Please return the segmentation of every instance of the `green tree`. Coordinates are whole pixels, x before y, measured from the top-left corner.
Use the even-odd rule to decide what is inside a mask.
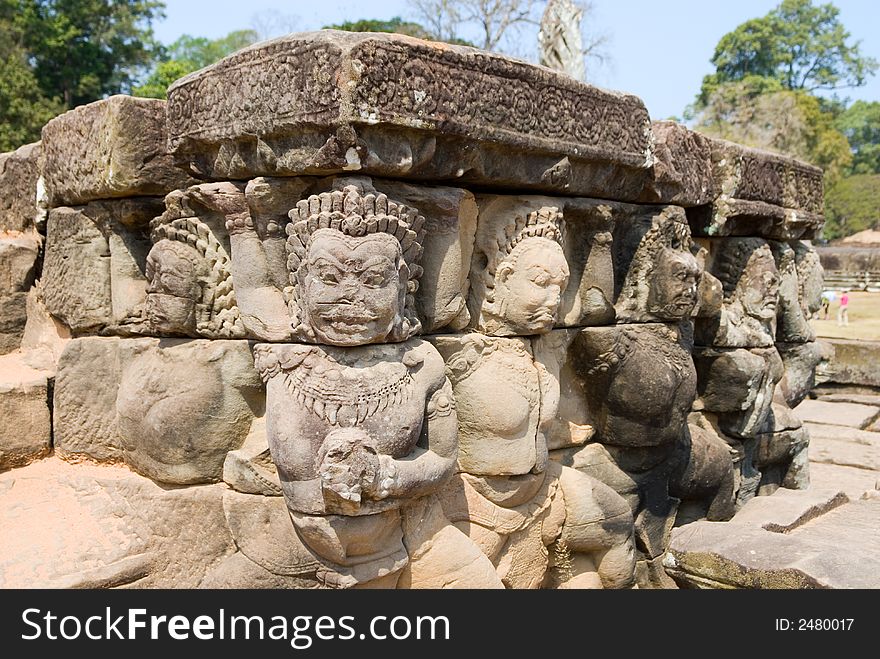
[[[0,0],[0,152],[12,150],[23,144],[39,140],[42,125],[64,109],[59,100],[46,97],[42,92],[28,62],[27,52],[21,47],[21,34],[14,21],[18,8],[16,0]]]
[[[151,30],[152,21],[163,16],[164,3],[158,0],[12,0],[17,9],[14,23],[21,36],[21,43],[43,95],[49,98],[60,97],[67,109],[93,101],[111,94],[130,91],[134,83],[155,60],[162,50]]]
[[[694,128],[704,134],[741,143],[750,146],[781,152],[815,164],[825,170],[826,184],[831,185],[848,172],[853,157],[846,138],[835,126],[835,114],[818,99],[805,91],[784,89],[778,79],[749,76],[740,81],[728,83],[717,87],[701,110],[690,117],[696,120]]]
[[[833,4],[813,5],[812,0],[785,0],[765,16],[747,21],[719,40],[712,61],[717,70],[704,78],[697,105],[706,104],[718,85],[745,79],[748,75],[776,79],[784,89],[812,92],[865,85],[867,77],[874,74],[879,64],[874,59],[862,55],[858,43],[850,43],[850,35],[839,21],[839,11]]]
[[[825,209],[826,223],[823,232],[825,238],[831,240],[847,236],[866,229],[880,229],[880,174],[854,175],[843,179],[826,190],[825,201]]]
[[[880,174],[880,102],[857,101],[837,117],[836,126],[846,137],[852,149],[853,155],[852,170],[853,174]]]
[[[473,44],[465,40],[454,37],[443,38],[433,33],[417,22],[405,21],[398,16],[387,20],[377,19],[363,19],[355,21],[348,21],[338,24],[324,26],[324,29],[333,29],[354,32],[378,32],[402,34],[426,40],[439,41],[460,45],[473,46]]]
[[[322,29],[333,29],[354,32],[378,32],[403,34],[423,39],[434,39],[434,36],[418,23],[403,20],[398,16],[387,20],[377,19],[363,19],[355,21],[347,21],[339,24],[327,25]]]
[[[252,44],[258,40],[257,32],[253,30],[238,30],[230,33],[224,37],[215,40],[187,35],[183,35],[165,50],[161,60],[143,83],[132,90],[133,95],[154,98],[166,98],[167,88],[176,80],[190,73],[205,67],[240,49]]]

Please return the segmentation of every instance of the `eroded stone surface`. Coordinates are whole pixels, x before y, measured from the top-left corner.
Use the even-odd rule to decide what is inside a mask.
[[[0,506],[3,528],[8,530],[0,538],[0,586],[7,588],[197,588],[213,563],[236,550],[223,513],[223,486],[165,489],[121,466],[70,465],[54,457],[0,475]]]
[[[44,184],[40,179],[40,168],[39,163],[42,145],[38,142],[23,146],[12,152],[0,154],[0,223],[0,232],[13,231],[26,232],[45,225],[46,202]]]
[[[93,200],[133,196],[162,195],[176,188],[184,187],[189,179],[181,170],[175,168],[167,151],[166,102],[159,100],[117,95],[70,110],[47,123],[42,132],[43,176],[51,207],[81,204]]]
[[[712,162],[711,140],[700,133],[695,132],[676,122],[670,121],[654,121],[652,125],[655,159],[652,180],[645,194],[645,201],[657,203],[670,203],[685,207],[700,206],[712,202],[720,192],[720,181],[713,177]]]
[[[149,223],[163,208],[161,200],[150,197],[93,202],[81,207],[60,207],[50,211],[42,279],[44,300],[49,312],[76,333],[94,333],[109,328],[120,334],[134,333],[142,322],[142,310],[146,292],[144,275],[149,247]]]
[[[24,465],[47,454],[52,448],[52,432],[50,414],[49,384],[46,372],[33,369],[26,365],[18,354],[0,356],[0,417],[3,421],[0,431],[0,471]]]
[[[243,179],[255,176],[341,173],[355,171],[380,176],[496,184],[634,201],[640,195],[651,161],[649,117],[641,101],[632,96],[600,90],[575,81],[562,74],[474,49],[409,39],[398,35],[369,35],[325,31],[288,36],[248,48],[173,84],[169,91],[169,141],[177,159],[199,177]]]
[[[559,394],[559,382],[554,368],[547,369],[533,358],[530,342],[521,338],[502,338],[470,334],[463,337],[438,337],[434,340],[446,362],[457,403],[460,472],[442,491],[445,515],[477,543],[494,564],[503,583],[510,588],[532,588],[552,584],[557,587],[586,587],[595,581],[600,587],[623,588],[633,581],[632,513],[625,500],[604,483],[576,470],[548,460],[547,430],[555,420]]]
[[[753,499],[729,524],[698,522],[675,530],[664,564],[668,572],[680,583],[691,587],[708,588],[878,588],[878,560],[876,549],[880,536],[876,522],[880,509],[880,499],[845,502],[830,489],[825,503],[817,501],[817,493],[781,491],[772,496]],[[791,498],[799,498],[804,510],[799,515],[792,504]],[[851,542],[840,544],[841,537],[852,538]]]
[[[778,240],[811,239],[817,237],[824,223],[823,210],[823,174],[821,169],[787,156],[747,147],[722,140],[710,139],[711,164],[714,187],[719,193],[711,205],[696,209],[689,216],[694,234],[706,236],[757,236]]]
[[[72,460],[81,455],[97,461],[122,461],[158,482],[176,484],[220,481],[226,453],[242,445],[262,398],[259,379],[254,369],[248,342],[229,341],[130,339],[92,337],[72,340],[59,361],[55,395],[55,443],[62,455]]]
[[[12,232],[0,233],[0,355],[15,351],[20,345],[26,322],[27,292],[34,280],[36,264],[42,239],[33,230],[26,233]]]

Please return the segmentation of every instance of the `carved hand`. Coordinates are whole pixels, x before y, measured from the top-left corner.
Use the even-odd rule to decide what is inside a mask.
[[[367,433],[359,428],[341,428],[333,431],[326,436],[319,453],[317,470],[325,489],[346,500],[359,505],[363,497],[381,499],[388,496],[394,484],[396,469],[394,462],[389,456],[379,455],[374,443]]]

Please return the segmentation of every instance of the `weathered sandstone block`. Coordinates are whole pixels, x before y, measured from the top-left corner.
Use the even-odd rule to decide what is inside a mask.
[[[14,351],[19,347],[23,334],[26,321],[27,292],[34,280],[35,268],[41,243],[39,235],[32,230],[26,233],[12,232],[0,233],[0,355]]]
[[[63,457],[76,458],[79,454],[98,461],[121,461],[159,483],[189,484],[220,481],[227,452],[239,448],[247,436],[256,410],[262,409],[262,393],[247,341],[163,340],[90,337],[72,340],[59,360],[55,400],[55,443]]]
[[[213,485],[187,488],[164,488],[122,466],[70,464],[53,457],[0,475],[0,524],[5,532],[0,535],[0,588],[198,588],[210,568],[236,548],[226,523],[223,507],[224,486]]]
[[[0,418],[4,419],[0,427],[0,471],[24,465],[47,454],[52,449],[51,433],[49,385],[46,372],[32,369],[22,362],[20,354],[0,356]]]
[[[44,301],[50,313],[68,326],[75,333],[95,333],[108,329],[124,334],[134,331],[142,322],[142,310],[146,294],[145,275],[147,256],[150,245],[148,228],[151,220],[163,211],[162,200],[155,198],[133,198],[129,199],[92,202],[85,206],[54,208],[50,212],[42,279]]]
[[[94,200],[132,196],[163,195],[177,188],[184,187],[189,179],[181,170],[175,168],[167,151],[166,106],[165,101],[118,95],[75,108],[53,119],[44,126],[42,136],[43,174],[50,207],[77,205]]]
[[[630,200],[639,197],[652,161],[649,117],[641,101],[633,96],[601,90],[575,81],[563,74],[486,52],[400,36],[324,31],[291,35],[247,48],[179,81],[169,89],[169,135],[175,159],[198,177],[222,179],[358,172],[371,175],[499,185]]]
[[[652,172],[652,178],[645,193],[644,201],[656,203],[675,204],[684,207],[701,206],[712,202],[721,191],[719,180],[713,177],[712,164],[712,140],[673,121],[653,121],[652,126],[655,160]]]
[[[809,239],[816,238],[824,223],[823,190],[823,175],[821,169],[787,156],[744,146],[718,139],[711,139],[711,165],[714,188],[720,192],[711,204],[693,210],[689,217],[695,235],[708,236],[757,236],[778,240]]]
[[[40,163],[41,144],[37,142],[23,146],[12,152],[0,154],[0,232],[13,231],[24,232],[45,226],[46,202],[44,185],[41,179]]]

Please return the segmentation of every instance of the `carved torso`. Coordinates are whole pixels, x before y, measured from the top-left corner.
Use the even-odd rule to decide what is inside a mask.
[[[442,360],[430,344],[414,339],[404,343],[342,349],[323,346],[262,344],[257,358],[260,371],[267,383],[267,428],[270,448],[291,507],[303,513],[322,514],[327,512],[323,502],[305,494],[306,490],[297,484],[316,482],[318,456],[326,436],[336,429],[355,427],[365,432],[374,443],[379,454],[399,459],[409,455],[422,437],[427,401],[445,382]],[[378,501],[365,500],[356,514],[364,515],[399,507],[400,500],[389,498]]]
[[[472,474],[494,476],[527,474],[535,468],[539,453],[537,449],[540,400],[539,378],[527,342],[521,339],[488,339],[478,338],[474,341],[465,340],[463,349],[449,360],[448,367],[456,398],[459,423],[459,470]]]
[[[595,355],[595,346],[587,347],[582,354],[584,360],[582,374],[590,400],[590,408],[596,412],[597,438],[603,443],[619,446],[641,447],[665,445],[678,438],[696,394],[696,372],[688,349],[683,346],[676,329],[660,324],[645,327],[620,327],[613,338]]]

